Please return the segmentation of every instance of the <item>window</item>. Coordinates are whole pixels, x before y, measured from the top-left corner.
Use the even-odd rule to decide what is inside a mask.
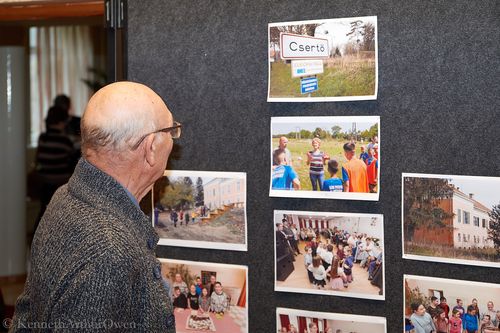
[[[31,92],[30,104],[30,136],[28,144],[35,147],[40,133],[45,131],[45,118],[48,110],[57,94],[66,94],[71,98],[72,112],[75,116],[80,116],[83,112],[89,99],[91,92],[85,84],[81,81],[89,76],[88,68],[102,68],[101,64],[106,60],[94,54],[94,44],[90,27],[71,25],[67,26],[33,27],[29,28],[29,69],[30,77],[29,84]]]
[[[461,223],[462,221],[462,211],[463,210],[459,209],[457,211],[457,215],[458,221],[456,222]]]
[[[482,219],[482,228],[486,228],[486,219]]]
[[[463,212],[463,223],[466,224],[470,224],[470,212],[464,211]]]
[[[458,233],[458,242],[461,242],[461,235],[462,234]]]
[[[237,181],[237,191],[240,191],[240,181]]]
[[[474,216],[473,219],[474,226],[480,227],[479,226],[480,221],[479,223],[480,220],[479,217]]]
[[[467,235],[468,240],[466,241],[470,242],[470,235],[471,234]]]
[[[213,196],[215,196],[215,189],[213,189]]]

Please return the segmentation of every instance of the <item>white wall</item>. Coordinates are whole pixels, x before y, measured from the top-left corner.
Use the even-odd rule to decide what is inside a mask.
[[[412,289],[418,286],[421,292],[428,296],[429,296],[429,289],[438,290],[442,290],[443,294],[451,308],[456,305],[456,298],[462,298],[465,307],[470,304],[473,298],[477,298],[479,308],[482,314],[487,308],[487,301],[493,301],[496,309],[500,309],[500,285],[478,285],[463,281],[456,282],[451,280],[436,280],[430,281],[424,280],[408,279],[408,286]]]
[[[349,321],[329,320],[328,324],[332,329],[333,333],[336,333],[336,329],[341,329],[343,333],[383,333],[385,332],[383,324],[367,323]]]

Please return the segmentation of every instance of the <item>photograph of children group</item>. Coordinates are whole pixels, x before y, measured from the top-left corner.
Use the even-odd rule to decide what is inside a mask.
[[[277,308],[277,332],[280,333],[386,333],[386,319],[382,317],[364,316],[333,313],[328,313],[314,312],[283,308]]]
[[[268,101],[292,102],[297,101],[336,101],[376,99],[378,83],[377,70],[377,16],[365,17],[339,18],[334,19],[273,23],[269,24],[269,78]],[[320,67],[313,72],[317,81],[317,89],[309,93],[301,92],[301,77],[312,77],[306,70],[303,75],[293,74],[294,62],[303,59],[309,61],[319,61],[319,66],[316,62],[313,66]],[[282,37],[283,33],[293,38],[288,44]]]
[[[167,245],[224,249],[246,251],[246,174],[233,172],[179,171],[168,170],[154,185],[153,196],[153,225],[160,238],[159,245]]]
[[[318,198],[353,199],[378,200],[379,184],[380,155],[379,136],[379,117],[272,117],[271,122],[271,183],[270,196],[276,196]]]
[[[499,333],[500,331],[500,285],[496,284],[418,276],[405,275],[404,280],[405,308],[405,332],[410,333]]]
[[[161,265],[161,275],[164,283],[170,291],[173,304],[177,332],[191,333],[212,331],[213,332],[227,332],[248,333],[247,288],[247,267],[243,266],[165,259],[160,259]]]
[[[500,178],[468,176],[403,174],[403,211],[402,209],[404,258],[412,259],[494,267],[500,267],[500,191]]]
[[[275,233],[275,247],[276,273],[275,290],[280,291],[334,295],[374,299],[384,299],[383,216],[372,214],[362,214],[286,211],[274,211]]]

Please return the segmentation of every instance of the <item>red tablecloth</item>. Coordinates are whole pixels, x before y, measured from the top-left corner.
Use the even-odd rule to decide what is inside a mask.
[[[215,313],[210,313],[209,315],[213,322],[217,333],[239,333],[241,330],[240,326],[235,323],[234,319],[230,315],[227,311],[222,318],[216,318]],[[188,329],[186,328],[187,318],[191,314],[191,310],[187,309],[182,311],[175,310],[176,329],[177,333],[206,333],[212,331],[203,331]]]

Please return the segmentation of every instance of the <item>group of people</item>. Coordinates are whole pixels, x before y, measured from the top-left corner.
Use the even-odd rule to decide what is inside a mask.
[[[472,299],[471,303],[464,309],[463,299],[456,299],[456,304],[451,310],[445,297],[438,298],[433,295],[430,299],[430,305],[426,308],[423,304],[415,303],[411,304],[412,314],[407,325],[407,331],[418,333],[483,333],[489,329],[494,330],[500,328],[500,310],[495,310],[493,301],[488,301],[486,311],[482,313],[478,306],[478,302],[476,298]]]
[[[283,218],[281,223],[276,223],[276,237],[277,257],[288,254],[292,257],[302,254],[299,249],[298,244],[299,240],[305,242],[304,252],[304,267],[307,272],[309,281],[313,287],[320,289],[342,290],[348,288],[353,279],[353,266],[357,264],[368,271],[368,279],[374,285],[380,288],[382,294],[383,282],[382,266],[383,258],[382,248],[375,246],[373,240],[365,234],[350,233],[336,227],[332,229],[313,230],[312,228],[302,228],[299,232],[294,224]],[[322,237],[325,241],[320,240]]]
[[[216,280],[216,276],[212,275],[210,276],[210,280],[204,287],[200,277],[196,277],[195,283],[191,284],[188,289],[187,283],[183,281],[181,274],[177,273],[176,272],[174,281],[171,286],[171,297],[174,308],[179,309],[189,309],[198,311],[200,313],[214,312],[217,317],[223,316],[225,312],[229,309],[230,303],[230,298],[223,290],[222,283]]]
[[[171,209],[169,215],[170,221],[176,229],[178,222],[182,227],[182,225],[187,226],[191,223],[195,223],[197,218],[204,217],[208,215],[209,210],[207,206],[202,206],[195,209]],[[154,226],[158,226],[159,222],[159,214],[165,211],[165,209],[159,205],[154,207]]]
[[[314,322],[310,322],[305,330],[301,332],[297,329],[295,325],[291,324],[287,326],[283,326],[278,332],[279,333],[334,333],[334,332],[332,328],[328,327],[321,331],[318,329],[318,325]],[[338,329],[334,331],[336,332],[335,333],[342,333],[342,330]]]
[[[378,137],[374,136],[366,147],[361,145],[359,157],[356,156],[356,144],[354,140],[344,144],[343,147],[344,155],[347,161],[340,168],[338,161],[330,158],[328,154],[320,149],[321,145],[321,138],[313,138],[311,142],[312,150],[308,151],[306,155],[307,159],[306,162],[309,167],[309,177],[313,191],[346,192],[373,193],[377,193],[379,163],[378,162]],[[272,183],[272,189],[277,190],[301,190],[301,182],[297,173],[293,167],[293,161],[291,153],[287,147],[288,141],[287,137],[281,137],[279,141],[279,146],[273,150]],[[330,177],[325,180],[325,164]]]

